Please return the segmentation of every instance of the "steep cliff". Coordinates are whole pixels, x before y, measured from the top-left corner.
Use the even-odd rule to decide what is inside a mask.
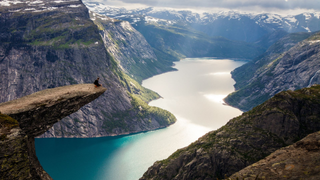
[[[0,114],[0,179],[12,180],[15,179],[28,179],[33,180],[40,179],[47,180],[52,179],[42,168],[36,156],[34,142],[34,137],[42,134],[52,127],[52,125],[64,117],[69,115],[77,111],[84,105],[91,102],[105,92],[107,90],[102,87],[97,88],[92,84],[83,84],[60,87],[41,91],[15,100],[0,104],[0,111],[4,114]]]
[[[234,174],[228,180],[243,179],[249,180],[262,179],[300,179],[311,180],[320,179],[320,168],[319,164],[320,160],[320,131],[309,135],[303,139],[290,146],[280,149],[269,155],[269,156],[258,162],[253,164]]]
[[[111,55],[118,61],[124,71],[131,75],[131,77],[141,83],[142,80],[150,77],[154,75],[168,71],[173,69],[171,66],[174,64],[170,61],[163,59],[158,59],[151,47],[142,35],[138,31],[133,28],[129,22],[114,19],[92,12],[90,14],[91,18],[98,27],[106,48]]]
[[[278,94],[269,100],[238,117],[232,119],[224,126],[217,130],[208,133],[187,147],[178,150],[168,158],[164,160],[156,162],[145,173],[141,179],[209,179],[224,178],[225,175],[229,176],[236,172],[257,161],[264,158],[271,153],[280,148],[294,143],[309,134],[320,130],[320,85],[296,91],[285,91]]]
[[[232,76],[235,80],[237,82],[235,86],[237,91],[229,95],[225,100],[229,104],[233,106],[246,111],[257,105],[258,105],[265,101],[277,93],[284,90],[294,90],[320,83],[319,73],[320,69],[319,59],[320,55],[320,33],[318,32],[309,37],[308,34],[292,34],[279,41],[269,48],[268,54],[257,61],[248,64],[233,71]],[[301,38],[307,38],[301,42],[297,43],[297,40],[301,40]]]
[[[103,85],[108,88],[108,92],[96,101],[83,107],[79,111],[56,124],[46,133],[41,137],[92,137],[125,134],[149,130],[167,126],[176,120],[169,112],[154,108],[156,113],[151,111],[149,106],[145,105],[144,102],[134,99],[142,97],[145,92],[151,94],[149,100],[156,95],[140,89],[128,80],[124,80],[124,75],[119,69],[117,64],[106,50],[98,28],[90,19],[88,10],[79,0],[71,0],[53,1],[45,0],[19,1],[7,0],[5,4],[0,7],[0,58],[0,102],[12,100],[44,89],[73,84],[86,83],[92,83],[98,76]],[[126,91],[136,91],[136,95],[131,94]],[[147,107],[141,111],[140,106]]]

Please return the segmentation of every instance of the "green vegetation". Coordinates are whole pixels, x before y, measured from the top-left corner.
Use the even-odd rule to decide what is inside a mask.
[[[315,33],[314,35],[307,39],[309,41],[311,41],[320,40],[320,32]]]
[[[9,133],[11,129],[19,126],[19,125],[18,121],[12,118],[11,117],[0,113],[0,129],[2,133],[0,133],[0,140],[2,141],[6,139],[8,131]]]
[[[111,65],[111,69],[114,73],[119,79],[121,83],[127,90],[128,94],[131,98],[131,102],[132,108],[125,111],[114,113],[109,114],[105,112],[101,112],[107,120],[103,122],[103,128],[105,128],[108,132],[112,132],[118,128],[126,131],[127,132],[134,131],[134,127],[128,125],[128,122],[136,121],[143,122],[147,125],[150,125],[153,120],[157,121],[162,127],[168,126],[176,121],[176,118],[169,112],[165,110],[161,109],[157,107],[151,107],[146,103],[150,101],[160,97],[157,93],[143,87],[136,81],[119,69],[118,64],[110,54]]]
[[[18,127],[19,124],[18,121],[12,118],[11,117],[0,113],[0,124],[1,128],[6,128],[11,129],[15,127]]]
[[[104,121],[103,126],[108,132],[112,132],[114,129],[119,128],[123,129],[128,132],[133,131],[134,131],[134,127],[129,127],[127,121],[143,121],[147,124],[151,123],[152,119],[157,121],[162,127],[167,126],[174,123],[176,119],[170,112],[159,108],[150,106],[145,102],[135,95],[131,93],[130,97],[131,95],[132,101],[131,99],[132,108],[127,110],[123,112],[112,113],[110,117],[104,112],[105,117],[109,120],[108,121]]]
[[[72,13],[64,13],[60,11],[51,11],[49,16],[42,13],[15,13],[9,17],[8,21],[14,21],[7,26],[2,29],[3,32],[10,33],[14,38],[15,43],[19,42],[20,43],[27,44],[35,46],[49,46],[55,49],[66,49],[75,47],[75,46],[80,48],[83,47],[93,46],[96,42],[103,43],[98,33],[98,30],[89,19],[83,18],[86,15],[82,14]],[[9,38],[8,41],[13,42]]]
[[[110,54],[111,66],[111,70],[117,75],[120,80],[121,84],[126,88],[129,94],[134,94],[139,98],[145,101],[145,102],[149,102],[160,97],[157,93],[146,88],[142,86],[136,81],[119,69],[119,65],[118,64]]]

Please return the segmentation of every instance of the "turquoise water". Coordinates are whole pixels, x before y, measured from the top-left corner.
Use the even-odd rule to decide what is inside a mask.
[[[151,102],[150,105],[160,107],[170,111],[177,117],[178,121],[170,127],[154,131],[125,136],[79,139],[74,138],[60,139],[36,139],[36,150],[40,163],[53,179],[58,180],[133,180],[139,179],[142,175],[155,161],[164,159],[178,149],[186,146],[208,132],[216,129],[222,126],[231,118],[241,114],[241,111],[231,107],[223,105],[222,99],[233,90],[234,83],[229,72],[245,63],[241,61],[225,60],[205,60],[199,58],[195,59],[187,59],[176,63],[175,67],[179,70],[159,75],[143,81],[143,86],[158,92],[163,98]]]

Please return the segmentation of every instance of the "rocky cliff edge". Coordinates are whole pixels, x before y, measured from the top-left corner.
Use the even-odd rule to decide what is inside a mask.
[[[105,92],[107,88],[100,87],[96,87],[92,84],[81,84],[75,85],[67,86],[44,90],[15,100],[0,104],[0,165],[0,179],[4,179],[8,180],[13,179],[30,179],[34,180],[39,179],[52,179],[42,168],[36,156],[34,142],[34,137],[41,135],[53,126],[53,124],[65,117],[75,112],[86,104],[91,102]]]

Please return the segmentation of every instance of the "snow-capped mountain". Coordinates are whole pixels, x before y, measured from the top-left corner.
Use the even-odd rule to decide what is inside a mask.
[[[189,11],[183,11],[169,10],[165,9],[161,10],[155,9],[151,7],[143,9],[128,10],[124,8],[111,7],[97,2],[85,2],[85,5],[92,11],[114,18],[128,21],[135,26],[140,22],[152,24],[171,25],[177,24],[187,26],[211,36],[221,36],[233,40],[240,40],[250,42],[255,42],[265,35],[278,30],[283,30],[290,33],[295,32],[314,32],[320,30],[320,13],[304,13],[297,15],[282,16],[277,14],[266,13],[262,14],[257,14],[245,13],[230,11],[229,12],[207,13],[200,14]]]

